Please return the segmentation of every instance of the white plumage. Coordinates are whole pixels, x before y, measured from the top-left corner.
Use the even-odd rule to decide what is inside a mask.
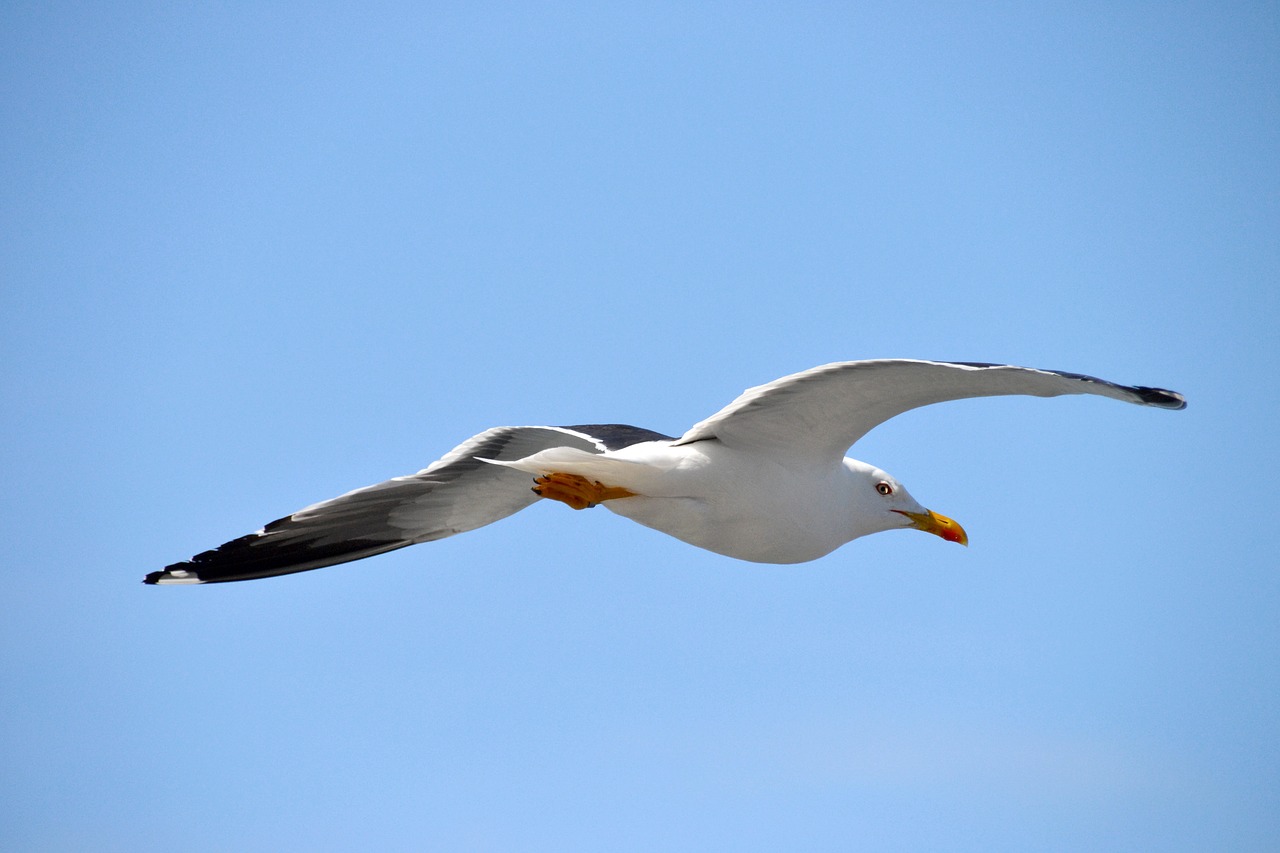
[[[890,528],[915,527],[964,544],[968,539],[958,524],[921,506],[898,481],[882,470],[844,456],[846,449],[878,424],[910,409],[943,401],[981,396],[1090,394],[1167,409],[1185,408],[1183,396],[1163,389],[1121,385],[1078,374],[1001,365],[903,360],[874,360],[827,364],[747,390],[730,404],[676,438],[625,425],[498,427],[472,437],[426,469],[316,504],[191,559],[146,576],[145,583],[197,583],[252,579],[319,568],[474,529],[521,510],[544,495],[580,508],[599,502],[617,513],[696,546],[739,559],[770,563],[798,563],[822,557],[852,539]]]

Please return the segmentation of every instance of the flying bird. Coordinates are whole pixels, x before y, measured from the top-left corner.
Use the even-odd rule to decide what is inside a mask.
[[[311,570],[360,559],[482,527],[546,498],[580,510],[598,505],[695,546],[745,561],[786,564],[815,560],[856,538],[889,529],[915,528],[964,545],[969,539],[960,524],[919,504],[897,479],[877,467],[845,456],[845,451],[872,428],[910,409],[944,401],[985,396],[1090,394],[1174,411],[1186,407],[1184,396],[1164,389],[1122,385],[1079,374],[996,364],[893,359],[840,362],[819,366],[751,389],[678,437],[623,424],[495,427],[472,437],[418,473],[381,482],[305,508],[249,534],[145,576],[146,584],[188,584],[248,580]]]

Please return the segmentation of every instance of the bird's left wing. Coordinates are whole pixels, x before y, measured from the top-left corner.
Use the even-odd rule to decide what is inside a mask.
[[[693,426],[675,444],[717,439],[729,446],[775,454],[811,457],[838,457],[876,425],[911,409],[944,401],[985,396],[1026,395],[1045,397],[1074,394],[1093,394],[1138,404],[1170,409],[1185,408],[1185,399],[1175,392],[1142,386],[1126,386],[1079,374],[1003,365],[892,359],[842,362],[819,366],[748,390],[719,412]]]
[[[245,580],[304,571],[359,559],[481,527],[517,512],[539,499],[531,490],[527,474],[484,462],[480,459],[515,460],[552,447],[571,447],[597,452],[660,436],[647,430],[621,425],[593,425],[578,427],[496,427],[472,437],[433,464],[414,475],[399,477],[319,503],[267,524],[263,529],[147,575],[146,584],[200,583]]]

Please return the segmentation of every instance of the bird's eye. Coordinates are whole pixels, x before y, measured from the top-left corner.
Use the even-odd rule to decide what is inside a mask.
[[[883,496],[887,496],[893,493],[893,489],[892,485],[882,480],[881,482],[877,483],[875,488],[878,493]]]

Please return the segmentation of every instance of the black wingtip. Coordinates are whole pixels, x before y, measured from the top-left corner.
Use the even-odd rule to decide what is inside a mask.
[[[155,571],[147,574],[144,578],[142,582],[149,585],[154,585],[158,583],[160,578],[163,576],[164,572],[160,571]]]
[[[1164,389],[1141,386],[1137,386],[1133,388],[1139,395],[1144,404],[1172,410],[1181,410],[1187,408],[1187,403],[1185,397],[1179,393]]]

